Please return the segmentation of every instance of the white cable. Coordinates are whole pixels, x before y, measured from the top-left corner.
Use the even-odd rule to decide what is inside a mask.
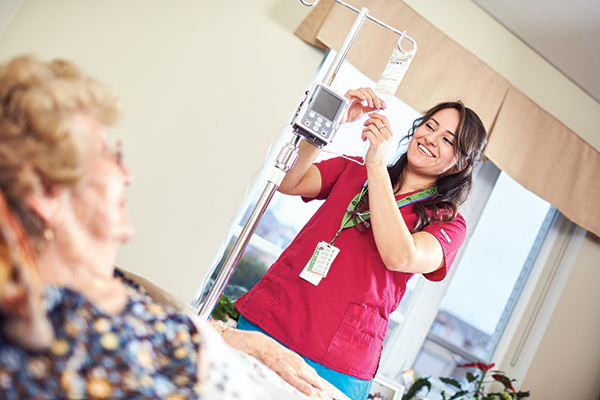
[[[345,159],[356,163],[362,166],[366,165],[365,164],[366,155],[368,151],[369,146],[369,142],[365,140],[364,144],[364,148],[363,155],[362,160],[363,158],[363,162],[360,162],[343,154],[336,153],[336,152],[323,149],[322,150],[323,152],[334,155],[339,156]]]

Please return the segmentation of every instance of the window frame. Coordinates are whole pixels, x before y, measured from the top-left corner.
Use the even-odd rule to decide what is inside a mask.
[[[557,210],[555,216],[540,247],[518,298],[514,303],[510,315],[490,360],[483,360],[464,352],[456,351],[460,356],[468,360],[495,363],[497,368],[520,383],[524,380],[535,353],[550,319],[584,239],[586,231],[570,221]],[[390,345],[383,353],[380,368],[378,373],[394,380],[401,381],[402,372],[410,369],[429,334],[430,329],[446,291],[454,275],[452,269],[444,281],[435,283],[421,279],[421,287],[412,295],[410,308],[404,316],[404,326],[400,326],[389,341]],[[465,214],[469,229],[465,245],[470,237],[484,209],[500,171],[492,164],[484,163],[474,176],[474,192],[460,212]],[[457,266],[467,246],[463,245],[455,260]],[[452,351],[453,347],[432,339],[438,345]],[[472,209],[470,216],[465,209]]]
[[[493,360],[498,368],[517,381],[516,388],[523,382],[550,320],[583,243],[587,231],[567,219],[562,213],[558,214],[541,249],[533,269],[502,337],[498,344]],[[514,360],[518,352],[518,359]]]

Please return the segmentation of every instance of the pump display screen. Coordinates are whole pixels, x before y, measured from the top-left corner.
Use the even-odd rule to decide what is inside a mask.
[[[343,103],[340,99],[329,92],[324,90],[318,90],[310,106],[310,110],[311,109],[325,118],[330,121],[334,121]]]
[[[321,83],[315,83],[311,91],[306,91],[307,97],[300,105],[295,115],[292,120],[292,125],[297,133],[310,143],[320,148],[332,141],[339,126],[340,122],[349,103],[348,99],[329,87]]]

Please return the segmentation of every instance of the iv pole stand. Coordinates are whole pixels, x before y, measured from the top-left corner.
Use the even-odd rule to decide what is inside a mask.
[[[292,139],[281,149],[267,183],[235,243],[205,300],[201,305],[198,314],[204,320],[208,320],[212,311],[235,269],[255,230],[267,207],[286,174],[293,166],[298,157],[298,147],[303,138],[295,129]],[[329,86],[338,71],[368,14],[368,9],[363,7],[357,17],[334,60],[322,82]]]
[[[303,139],[300,132],[296,129],[290,142],[283,146],[276,160],[266,185],[218,275],[205,300],[200,306],[198,313],[201,319],[208,320],[212,312],[234,271],[255,230],[267,207],[286,174],[293,166],[298,157],[299,145]],[[325,85],[330,86],[364,22],[367,18],[400,35],[399,46],[401,50],[401,41],[405,38],[413,43],[416,50],[416,44],[413,39],[406,35],[406,31],[401,32],[388,25],[383,23],[368,15],[369,10],[364,7],[359,10],[339,0],[334,1],[359,13],[355,20],[322,82]],[[300,0],[305,6],[315,6],[319,0],[310,3]]]

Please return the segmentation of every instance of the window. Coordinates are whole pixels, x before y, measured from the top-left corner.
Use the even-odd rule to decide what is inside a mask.
[[[418,376],[461,376],[465,371],[455,366],[469,362],[491,363],[496,348],[549,230],[557,214],[557,210],[548,203],[523,188],[504,173],[500,173],[488,202],[461,259],[454,276],[447,290],[424,343],[415,360],[413,367]]]
[[[235,300],[252,288],[293,239],[319,206],[320,202],[313,202],[306,204],[298,197],[285,196],[280,193],[276,193],[258,225],[249,245],[243,254],[223,293]],[[232,230],[228,244],[223,255],[213,273],[208,286],[203,290],[203,296],[205,296],[214,282],[232,248],[235,241],[240,233],[256,203],[259,193],[255,192],[251,203],[246,208],[246,212]]]

